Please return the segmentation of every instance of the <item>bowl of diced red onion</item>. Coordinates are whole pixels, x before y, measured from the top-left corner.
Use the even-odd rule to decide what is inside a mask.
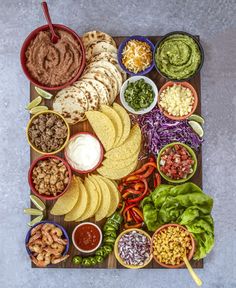
[[[132,269],[138,269],[143,268],[149,264],[152,260],[151,245],[151,238],[149,234],[142,230],[134,228],[135,229],[129,229],[122,232],[118,237],[115,243],[114,250],[116,258],[121,265],[127,268]]]

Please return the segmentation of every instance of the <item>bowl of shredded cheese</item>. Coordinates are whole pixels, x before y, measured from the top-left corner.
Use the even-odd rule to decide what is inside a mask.
[[[148,73],[152,70],[154,66],[153,53],[154,49],[154,45],[148,38],[141,36],[132,36],[125,39],[120,45],[118,49],[118,60],[119,64],[124,71],[130,75],[135,76],[140,75],[144,75]]]
[[[169,81],[161,87],[158,97],[158,104],[159,108],[164,115],[169,118],[173,120],[184,120],[191,116],[197,108],[198,102],[198,96],[196,91],[190,83],[186,82],[175,82]]]

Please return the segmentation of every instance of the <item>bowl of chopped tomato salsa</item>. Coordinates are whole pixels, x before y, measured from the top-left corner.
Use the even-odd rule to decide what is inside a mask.
[[[197,160],[195,152],[187,145],[179,142],[174,142],[167,145],[162,148],[158,154],[157,161],[157,167],[162,177],[169,182],[176,183],[182,183],[187,181],[195,174],[197,167]]]
[[[83,222],[75,227],[72,234],[72,241],[76,249],[83,253],[91,253],[98,249],[101,244],[102,240],[102,234],[101,230],[96,224],[89,222]]]

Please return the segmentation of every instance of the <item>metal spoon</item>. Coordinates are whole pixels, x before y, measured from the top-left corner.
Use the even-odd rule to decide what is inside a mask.
[[[49,26],[51,34],[51,40],[53,43],[57,43],[60,38],[55,32],[55,31],[52,24],[51,19],[49,12],[47,3],[45,1],[41,3],[45,18]]]
[[[186,256],[187,255],[183,256],[183,259],[188,270],[192,278],[198,286],[202,286],[202,281],[194,271]]]

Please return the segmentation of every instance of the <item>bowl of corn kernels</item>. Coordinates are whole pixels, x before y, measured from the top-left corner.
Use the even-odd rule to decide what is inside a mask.
[[[160,265],[166,268],[182,268],[185,264],[183,258],[185,255],[190,261],[194,255],[195,247],[195,243],[194,239],[192,235],[186,228],[181,225],[177,224],[167,224],[162,226],[156,230],[152,237],[152,254],[155,261]]]

